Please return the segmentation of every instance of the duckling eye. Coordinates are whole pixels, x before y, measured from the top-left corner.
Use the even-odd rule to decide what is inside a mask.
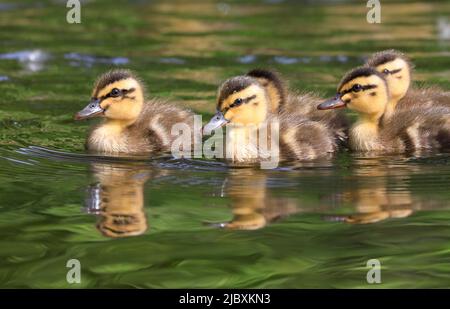
[[[382,72],[382,73],[387,75],[388,74],[391,72],[387,69],[384,69]]]
[[[235,107],[241,105],[243,102],[244,101],[240,98],[238,98],[229,106],[231,107]]]
[[[354,86],[353,84],[352,91],[354,92],[358,92],[362,90],[362,86],[359,84],[355,84]]]
[[[119,89],[116,88],[112,89],[112,90],[110,94],[112,97],[118,97],[120,94],[121,93]]]

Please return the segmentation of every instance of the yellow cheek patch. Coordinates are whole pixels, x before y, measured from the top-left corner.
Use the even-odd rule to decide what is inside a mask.
[[[350,100],[355,97],[351,95],[353,94],[348,93],[343,96],[341,98],[342,101],[347,102],[345,101]]]
[[[106,99],[107,100],[103,100],[101,103],[100,101],[100,106],[102,109],[106,109],[107,107],[111,105],[112,101],[111,99]]]
[[[225,112],[224,117],[226,120],[230,120],[232,119],[234,115],[234,111],[232,110],[227,110],[229,111]]]

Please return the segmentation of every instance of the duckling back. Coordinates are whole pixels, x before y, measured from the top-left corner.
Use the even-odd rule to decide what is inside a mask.
[[[336,151],[337,145],[333,131],[327,124],[321,121],[317,121],[291,113],[285,109],[279,112],[280,132],[280,152],[283,159],[309,160],[330,157],[332,153]]]
[[[447,92],[437,87],[430,87],[426,88],[413,88],[409,90],[403,98],[399,101],[397,105],[396,110],[402,110],[414,108],[425,108],[427,109],[437,107],[446,107],[450,109],[450,93],[448,90]]]
[[[316,107],[322,100],[310,93],[304,93],[296,94],[292,93],[287,96],[286,103],[282,107],[282,112],[290,114],[295,114],[310,120],[318,122],[326,126],[330,129],[334,131],[334,135],[339,145],[346,145],[348,138],[349,123],[348,119],[343,111],[330,110],[320,111]]]
[[[446,150],[450,149],[450,117],[449,108],[434,106],[428,109],[416,108],[411,108],[407,110],[401,110],[397,112],[395,117],[382,124],[380,137],[383,143],[389,148],[398,149],[413,152],[417,152],[423,150],[437,149]]]

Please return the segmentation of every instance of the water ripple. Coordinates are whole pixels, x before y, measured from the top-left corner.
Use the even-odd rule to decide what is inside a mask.
[[[38,49],[36,50],[27,50],[0,54],[0,60],[15,60],[19,62],[25,70],[32,72],[40,71],[44,68],[45,62],[51,58],[51,54]]]
[[[102,57],[91,55],[72,52],[73,53],[68,53],[64,55],[65,59],[69,60],[69,64],[73,66],[84,66],[89,68],[98,63],[102,64],[123,65],[127,64],[130,62],[128,58],[122,57]]]

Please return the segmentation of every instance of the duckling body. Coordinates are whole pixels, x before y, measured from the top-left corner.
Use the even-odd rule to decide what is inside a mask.
[[[310,160],[328,156],[337,149],[332,130],[325,124],[292,114],[285,110],[281,109],[277,112],[273,107],[274,105],[271,101],[274,97],[258,79],[250,76],[237,76],[224,82],[219,89],[217,108],[218,112],[204,128],[206,133],[226,125],[227,131],[226,148],[227,158],[234,162],[252,162],[267,159],[268,152],[274,149],[270,147],[276,147],[278,151],[276,156],[282,160],[290,159],[303,160]],[[262,129],[266,131],[265,140],[260,139],[263,133]],[[271,156],[276,155],[272,151]]]
[[[114,153],[134,153],[165,152],[170,151],[170,148],[175,138],[171,133],[172,126],[177,123],[186,123],[191,128],[193,128],[193,116],[190,112],[171,105],[166,101],[156,99],[144,102],[142,110],[135,122],[125,127],[120,123],[112,121],[107,121],[93,128],[88,137],[86,146],[88,150],[99,152]]]
[[[332,131],[326,126],[321,123],[293,115],[286,112],[281,112],[277,115],[272,114],[267,117],[267,123],[276,124],[274,128],[268,128],[267,140],[263,142],[259,140],[252,144],[251,136],[256,136],[261,127],[253,126],[248,127],[234,126],[227,126],[229,139],[225,147],[227,151],[231,152],[231,161],[239,163],[244,163],[259,162],[259,160],[267,160],[271,154],[270,149],[266,149],[266,145],[270,145],[270,140],[271,136],[277,136],[279,140],[278,149],[278,157],[280,161],[293,160],[298,160],[302,161],[328,157],[335,151],[337,147],[334,141],[334,137]]]
[[[76,119],[82,119],[100,116],[104,118],[103,122],[92,129],[89,134],[86,143],[86,148],[90,151],[105,153],[132,153],[166,152],[171,150],[172,142],[178,137],[171,134],[173,125],[183,123],[193,132],[193,116],[191,112],[172,105],[165,101],[154,99],[145,102],[143,87],[136,77],[128,71],[116,70],[103,75],[97,82],[92,95],[91,103],[76,115]]]
[[[395,50],[387,50],[373,54],[365,64],[375,69],[385,77],[390,92],[390,96],[383,119],[384,122],[389,119],[398,112],[413,108],[421,108],[428,109],[436,107],[443,107],[450,108],[450,93],[436,87],[422,88],[415,88],[411,87],[411,78],[413,66],[409,58],[404,54]]]
[[[297,93],[289,91],[280,75],[272,71],[261,69],[256,69],[248,72],[247,75],[255,78],[265,87],[271,102],[271,109],[272,113],[276,113],[281,112],[286,116],[293,113],[299,117],[322,123],[334,131],[335,136],[339,142],[346,142],[348,135],[349,121],[343,112],[334,110],[320,111],[315,107],[323,100],[311,93]]]
[[[333,131],[326,123],[305,117],[301,117],[285,110],[279,112],[278,118],[280,123],[280,152],[283,159],[311,160],[323,157],[328,157],[337,150],[337,145]]]
[[[338,93],[336,97],[319,105],[318,109],[333,109],[345,106],[359,113],[358,121],[350,128],[349,141],[350,147],[357,151],[372,151],[393,152],[416,151],[427,149],[437,149],[441,148],[448,149],[450,145],[450,114],[446,107],[436,107],[428,109],[413,108],[396,112],[395,116],[382,121],[389,99],[389,93],[387,83],[383,75],[371,67],[362,67],[351,71],[342,80],[338,88]]]

